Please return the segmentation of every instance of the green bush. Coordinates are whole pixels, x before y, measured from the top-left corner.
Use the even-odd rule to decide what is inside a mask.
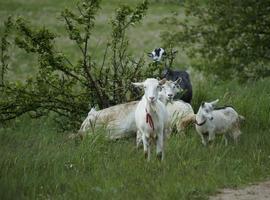
[[[269,32],[270,14],[269,10],[270,2],[266,1],[245,0],[235,1],[211,0],[206,1],[194,0],[186,2],[185,7],[186,16],[185,20],[178,21],[176,16],[162,20],[162,23],[174,23],[177,27],[177,31],[173,32],[167,32],[163,34],[163,38],[170,44],[176,44],[185,50],[193,62],[195,67],[208,73],[212,73],[217,75],[223,79],[238,78],[242,80],[253,79],[270,76],[270,59],[269,55],[270,47],[270,36]]]
[[[129,42],[126,31],[141,21],[147,10],[148,6],[148,2],[144,1],[133,8],[123,5],[117,9],[114,17],[111,21],[112,32],[109,38],[105,42],[105,47],[102,61],[96,59],[92,56],[95,49],[90,48],[91,39],[91,35],[95,30],[95,17],[100,7],[100,1],[92,0],[81,0],[77,6],[77,12],[66,9],[61,13],[61,17],[64,22],[70,40],[76,45],[80,55],[75,62],[56,47],[55,41],[59,36],[52,32],[47,27],[35,27],[22,18],[9,18],[5,24],[1,42],[1,76],[0,121],[1,123],[15,118],[23,114],[27,113],[34,118],[46,115],[50,113],[55,113],[55,118],[59,123],[63,129],[70,130],[78,128],[83,117],[89,109],[89,104],[92,106],[98,106],[100,109],[117,104],[137,99],[140,94],[140,92],[131,87],[131,83],[158,74],[161,69],[161,65],[155,64],[151,64],[146,68],[143,57],[136,59],[129,53]],[[36,55],[38,59],[37,73],[29,74],[29,78],[25,82],[19,81],[12,82],[8,77],[9,47],[14,44],[19,48],[30,54]]]

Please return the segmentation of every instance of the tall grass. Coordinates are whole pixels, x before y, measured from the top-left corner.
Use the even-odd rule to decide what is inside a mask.
[[[220,98],[222,103],[231,104],[246,118],[239,144],[234,146],[232,141],[226,148],[222,137],[218,138],[212,146],[206,148],[201,145],[199,137],[194,130],[194,127],[190,127],[185,138],[175,134],[166,142],[165,161],[161,163],[156,160],[153,152],[151,162],[145,162],[142,150],[135,150],[135,139],[123,140],[112,142],[105,139],[102,133],[87,138],[80,143],[75,143],[74,141],[66,140],[67,136],[55,131],[53,122],[49,119],[42,119],[34,121],[24,117],[4,128],[0,129],[0,199],[128,199],[207,199],[208,194],[213,194],[219,187],[236,187],[247,183],[261,180],[267,178],[270,172],[270,156],[269,121],[270,101],[269,89],[270,79],[244,85],[239,85],[233,81],[219,84],[210,84],[206,81],[200,82],[200,87],[195,89],[194,103],[204,100]]]

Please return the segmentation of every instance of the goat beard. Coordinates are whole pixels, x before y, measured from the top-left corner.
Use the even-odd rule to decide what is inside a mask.
[[[172,103],[171,104],[173,103],[173,98],[168,98],[168,103]]]
[[[156,114],[157,112],[158,111],[156,105],[155,107],[156,103],[157,102],[151,102],[153,103],[149,103],[149,106],[150,110],[154,111]]]

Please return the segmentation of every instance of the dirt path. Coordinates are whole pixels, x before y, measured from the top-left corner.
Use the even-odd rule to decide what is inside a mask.
[[[254,185],[241,189],[235,189],[237,190],[231,189],[224,189],[219,192],[216,196],[213,196],[208,199],[213,200],[270,200],[270,181],[266,181],[268,182],[263,182],[256,185]]]

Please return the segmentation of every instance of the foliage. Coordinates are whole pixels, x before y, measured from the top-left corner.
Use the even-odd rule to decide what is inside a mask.
[[[4,25],[5,27],[5,28],[3,32],[3,37],[1,39],[1,60],[0,58],[1,62],[0,81],[0,85],[2,85],[4,84],[5,74],[8,68],[8,63],[7,63],[9,58],[8,51],[8,47],[10,44],[7,38],[10,33],[12,25],[12,20],[10,16]]]
[[[77,6],[77,12],[66,9],[60,14],[63,20],[70,40],[74,41],[80,52],[80,56],[75,64],[60,50],[56,48],[55,42],[57,35],[53,33],[48,29],[44,27],[38,28],[33,26],[28,22],[22,18],[13,19],[9,18],[5,25],[5,30],[2,37],[1,48],[1,85],[0,90],[3,95],[0,99],[0,121],[3,122],[17,117],[25,113],[29,113],[34,118],[46,115],[52,111],[56,114],[55,118],[62,126],[62,128],[71,130],[78,127],[82,117],[88,109],[89,102],[91,106],[97,105],[100,109],[113,105],[133,100],[138,98],[139,92],[131,88],[131,82],[141,80],[159,72],[161,65],[150,65],[150,67],[144,67],[144,62],[143,58],[136,60],[129,53],[129,41],[126,33],[128,29],[141,21],[146,12],[148,5],[147,1],[142,2],[133,9],[128,6],[123,5],[117,10],[114,18],[111,22],[112,30],[111,37],[107,40],[102,62],[93,59],[92,55],[95,50],[90,48],[91,36],[95,27],[95,16],[100,7],[100,1],[92,0],[82,0]],[[26,51],[27,53],[36,55],[38,58],[37,74],[32,74],[25,82],[20,81],[12,82],[4,78],[8,73],[8,48],[13,40],[17,47]]]
[[[176,4],[183,4],[184,2],[184,0],[151,0],[156,3],[173,4],[171,3]]]
[[[224,79],[233,78],[238,78],[245,80],[250,78],[255,79],[262,77],[270,76],[270,30],[269,26],[270,20],[270,13],[269,11],[270,5],[269,1],[242,0],[238,1],[209,0],[204,2],[197,0],[187,1],[185,5],[186,16],[185,20],[178,21],[175,16],[161,21],[164,23],[173,23],[177,25],[179,31],[173,33],[167,32],[162,37],[167,40],[167,43],[178,43],[188,54],[198,68],[209,73],[214,73]]]

